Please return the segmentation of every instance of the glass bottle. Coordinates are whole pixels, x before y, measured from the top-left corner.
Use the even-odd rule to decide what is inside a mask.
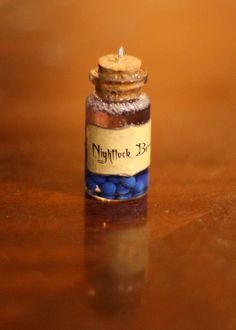
[[[150,101],[148,95],[141,90],[147,79],[147,73],[141,67],[141,62],[138,58],[128,55],[123,54],[122,46],[117,54],[110,54],[99,58],[98,64],[98,68],[90,71],[90,80],[95,86],[95,91],[86,98],[86,154],[85,177],[86,190],[89,195],[102,200],[113,201],[125,201],[135,199],[141,197],[146,194],[149,182],[149,172],[151,145],[151,136]]]

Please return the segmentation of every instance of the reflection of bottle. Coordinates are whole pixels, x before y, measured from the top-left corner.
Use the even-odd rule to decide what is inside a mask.
[[[129,314],[133,309],[139,305],[146,276],[148,262],[147,233],[147,229],[145,220],[146,210],[143,204],[131,206],[134,203],[129,203],[129,219],[133,212],[136,217],[136,221],[124,224],[124,217],[127,218],[127,207],[122,211],[122,207],[128,204],[119,204],[119,212],[120,217],[119,222],[95,223],[91,221],[89,204],[86,213],[85,248],[85,266],[88,285],[86,289],[89,300],[91,304],[97,311],[114,315],[121,313],[123,315]],[[111,215],[109,212],[107,215],[103,208],[104,217],[108,219]],[[134,201],[135,203],[143,201],[142,199]]]
[[[86,102],[86,189],[88,194],[99,199],[113,201],[121,201],[134,199],[142,196],[146,193],[148,186],[149,174],[151,135],[150,104],[149,97],[141,90],[147,79],[147,72],[141,68],[141,60],[133,56],[123,54],[123,48],[120,48],[119,54],[110,54],[99,58],[98,65],[98,69],[90,70],[90,79],[95,86],[95,92],[88,96]]]

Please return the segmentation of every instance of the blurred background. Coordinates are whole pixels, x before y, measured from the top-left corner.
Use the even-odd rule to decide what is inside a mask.
[[[230,0],[38,0],[0,0],[0,237],[0,329],[9,330],[64,329],[94,329],[225,330],[236,329],[235,308],[235,238],[236,210],[235,206],[236,124],[236,62],[236,0]],[[145,88],[152,101],[153,133],[152,156],[152,178],[148,200],[143,199],[134,207],[124,203],[116,209],[84,197],[83,179],[85,98],[94,89],[88,79],[88,71],[97,65],[98,57],[118,50],[122,44],[126,53],[141,58],[145,69],[149,72],[149,80]],[[109,225],[119,219],[125,223],[123,227]],[[141,226],[134,226],[131,220],[140,220]],[[102,221],[98,231],[94,220]],[[108,307],[113,314],[106,315]]]
[[[161,163],[183,162],[187,164],[236,162],[236,124],[235,107],[236,103],[235,86],[236,80],[235,53],[236,3],[232,0],[136,0],[102,1],[50,0],[0,0],[0,101],[1,113],[0,130],[1,148],[9,147],[9,154],[13,144],[18,146],[19,154],[28,152],[34,143],[35,158],[46,148],[59,153],[63,150],[72,158],[82,152],[83,146],[81,131],[84,127],[84,103],[86,95],[92,91],[93,87],[88,80],[88,73],[91,68],[96,66],[98,57],[105,54],[115,52],[123,45],[126,53],[134,55],[142,59],[143,65],[149,72],[149,79],[146,89],[152,99],[153,131],[153,158]],[[36,144],[40,141],[41,148]]]

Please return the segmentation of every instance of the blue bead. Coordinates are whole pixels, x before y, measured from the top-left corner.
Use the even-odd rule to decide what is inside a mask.
[[[114,195],[116,190],[116,185],[113,183],[109,182],[105,182],[102,186],[101,189],[103,194],[110,195]]]
[[[93,190],[96,188],[96,183],[89,177],[87,178],[86,179],[86,185],[88,189]]]
[[[94,181],[98,184],[103,184],[106,180],[106,176],[95,174],[91,174],[91,177],[93,180]]]
[[[149,177],[148,173],[144,173],[146,174],[137,175],[137,182],[139,180],[143,181],[143,182],[146,188],[147,184],[148,186]]]
[[[116,189],[116,193],[119,195],[125,195],[125,194],[129,193],[129,188],[125,187],[121,185],[118,185]]]
[[[135,188],[134,189],[136,193],[137,191],[137,193],[142,191],[145,187],[145,185],[143,181],[139,179],[138,179],[136,183]]]
[[[122,177],[120,181],[122,185],[126,187],[133,188],[135,186],[136,182],[136,180],[134,176],[130,176],[132,177]]]
[[[100,198],[101,197],[108,199],[112,199],[111,200],[115,199],[115,196],[113,195],[100,194]]]
[[[143,190],[139,192],[134,192],[133,196],[136,197],[137,197],[145,193],[145,190]]]
[[[127,200],[132,198],[132,195],[133,194],[129,193],[125,195],[121,195],[116,198],[119,200]]]
[[[120,179],[119,176],[109,176],[108,179],[109,182],[111,182],[115,184],[119,183]]]

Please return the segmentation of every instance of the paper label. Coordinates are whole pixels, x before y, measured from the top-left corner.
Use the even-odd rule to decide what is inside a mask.
[[[87,125],[86,132],[87,162],[88,170],[94,173],[106,175],[114,175],[131,176],[145,169],[150,165],[151,143],[151,119],[148,122],[142,125],[133,125],[120,129],[105,129],[91,124]]]

